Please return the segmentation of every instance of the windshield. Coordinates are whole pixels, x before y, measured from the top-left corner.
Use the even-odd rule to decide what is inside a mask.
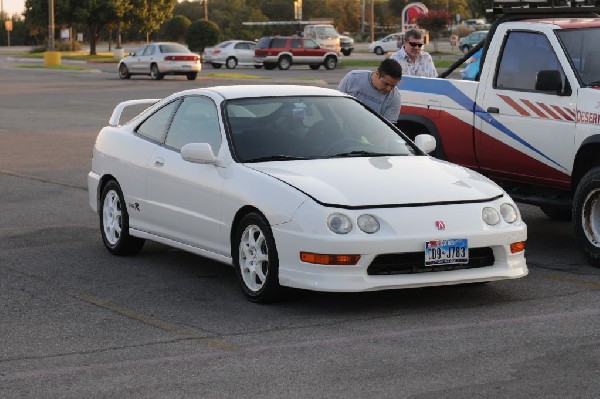
[[[334,26],[322,26],[316,28],[317,35],[320,36],[338,37],[339,35],[337,31],[332,27]]]
[[[178,44],[162,44],[160,45],[159,45],[161,54],[162,53],[190,53],[191,51],[186,47],[182,45]]]
[[[600,40],[600,28],[582,28],[578,29],[573,29],[557,30],[557,35],[563,46],[567,55],[575,69],[582,84],[586,86],[600,86],[600,48],[597,47]]]
[[[412,144],[394,128],[353,99],[344,97],[274,97],[232,100],[225,103],[226,117],[235,154],[241,162],[256,162],[274,160],[323,158],[361,156],[413,155],[417,152]]]

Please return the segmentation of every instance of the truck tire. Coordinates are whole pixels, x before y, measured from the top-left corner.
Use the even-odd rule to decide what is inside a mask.
[[[278,68],[281,70],[288,70],[290,67],[292,63],[292,61],[290,57],[286,56],[283,56],[279,58],[278,64]]]
[[[589,263],[595,266],[600,266],[600,167],[594,167],[586,173],[579,183],[574,196],[573,207],[573,217],[575,233],[582,245],[584,253],[587,258]]]
[[[334,70],[337,64],[337,58],[333,56],[327,56],[324,63],[325,67],[328,70]]]

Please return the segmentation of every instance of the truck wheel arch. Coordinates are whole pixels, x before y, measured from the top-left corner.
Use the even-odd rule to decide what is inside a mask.
[[[572,191],[575,191],[580,181],[587,172],[594,167],[600,166],[600,134],[596,134],[588,137],[581,143],[574,160],[572,173],[571,176],[571,181]]]
[[[400,115],[395,125],[413,141],[418,134],[431,134],[436,140],[436,148],[432,155],[438,159],[447,160],[440,134],[434,123],[427,118],[419,115]]]

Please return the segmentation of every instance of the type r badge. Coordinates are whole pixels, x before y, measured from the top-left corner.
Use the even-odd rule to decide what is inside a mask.
[[[443,221],[436,221],[435,224],[437,229],[440,230],[445,230],[445,225]]]

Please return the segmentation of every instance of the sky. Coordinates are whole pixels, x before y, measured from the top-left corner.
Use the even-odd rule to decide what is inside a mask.
[[[11,16],[16,13],[21,14],[24,10],[24,6],[25,0],[0,0],[1,4],[2,2],[4,12]]]

